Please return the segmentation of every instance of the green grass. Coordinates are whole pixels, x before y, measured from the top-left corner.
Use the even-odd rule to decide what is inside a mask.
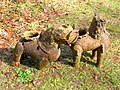
[[[29,83],[31,76],[31,71],[27,69],[23,71],[24,70],[20,70],[17,68],[15,68],[15,72],[16,71],[18,76],[17,79],[18,82],[27,82],[28,81]]]
[[[2,14],[0,17],[1,21],[0,22],[0,32],[3,31],[7,32],[11,37],[9,37],[1,38],[5,36],[1,36],[0,39],[5,40],[4,42],[7,44],[7,49],[1,48],[1,44],[0,47],[0,89],[5,90],[9,88],[9,90],[15,90],[13,89],[20,90],[18,89],[25,90],[33,89],[40,90],[119,90],[120,88],[120,24],[119,26],[120,20],[120,4],[119,0],[100,0],[102,1],[94,0],[89,1],[71,0],[50,0],[46,3],[45,0],[40,1],[42,2],[35,3],[31,2],[22,3],[13,3],[12,1],[8,1],[4,0],[2,3],[0,0],[0,6]],[[85,59],[90,62],[87,62],[83,60],[82,60],[80,69],[76,69],[72,68],[70,64],[72,61],[72,52],[68,46],[64,46],[61,48],[62,50],[61,56],[57,62],[53,62],[46,68],[42,70],[37,70],[39,69],[34,68],[35,64],[31,58],[26,59],[22,60],[22,65],[19,66],[21,67],[14,67],[10,65],[10,63],[12,59],[11,52],[14,47],[16,43],[16,41],[19,37],[20,36],[18,35],[27,30],[39,30],[37,31],[43,30],[47,27],[51,27],[54,23],[68,24],[73,25],[75,24],[76,27],[84,28],[88,28],[94,14],[94,11],[97,11],[103,19],[104,18],[107,22],[107,28],[111,35],[111,45],[104,58],[105,65],[103,68],[99,69],[94,66],[95,60],[91,61],[87,53],[91,54],[91,51],[83,54],[84,59]],[[12,35],[10,32],[14,33],[12,38]],[[15,23],[17,25],[12,25]]]

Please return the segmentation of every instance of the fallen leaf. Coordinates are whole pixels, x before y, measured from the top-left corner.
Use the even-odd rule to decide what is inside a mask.
[[[5,30],[1,30],[0,33],[1,36],[7,36],[8,34]]]
[[[41,74],[38,75],[42,77],[46,75],[45,73],[41,73]]]
[[[102,3],[104,2],[99,2],[100,5],[104,4]]]
[[[36,86],[41,85],[42,81],[43,80],[33,80],[32,82],[34,86]]]
[[[97,82],[99,80],[99,76],[96,72],[92,72],[94,78]]]
[[[2,22],[5,23],[5,24],[9,22],[9,19],[3,19]]]
[[[60,64],[54,64],[53,67],[54,68],[58,69],[62,67],[61,66]]]
[[[5,42],[5,40],[4,39],[0,39],[0,44],[4,44]]]
[[[2,46],[2,48],[6,48],[7,46],[5,42]]]
[[[31,90],[38,90],[35,86],[31,86],[30,89]]]
[[[119,45],[115,45],[114,48],[114,49],[118,49],[119,47]]]
[[[95,75],[97,76],[94,76],[94,77],[97,82],[99,80],[99,76]]]
[[[29,84],[31,83],[29,82],[24,82],[24,84],[28,85]]]
[[[120,63],[120,59],[116,56],[114,56],[113,58],[114,60],[115,65],[116,64]]]

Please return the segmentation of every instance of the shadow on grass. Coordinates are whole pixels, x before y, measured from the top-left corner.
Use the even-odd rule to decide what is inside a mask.
[[[83,52],[80,60],[82,62],[95,66],[97,64],[95,62],[91,61],[90,60],[88,57],[91,57],[91,54],[87,52]],[[72,57],[68,57],[63,60],[59,59],[58,60],[58,61],[64,63],[62,64],[73,66],[73,65],[72,61],[73,63],[72,59],[73,61]],[[61,55],[60,59],[62,57]],[[72,53],[71,52],[71,54],[72,54]],[[67,55],[66,54],[66,56],[67,56]],[[64,58],[64,57],[63,56],[63,58]]]
[[[85,62],[91,65],[96,65],[96,63],[92,61],[90,61],[91,54],[87,52],[83,52],[81,59],[82,62]],[[84,58],[84,57],[90,57],[86,59],[86,58]],[[85,56],[83,57],[83,56]]]
[[[4,62],[11,66],[12,66],[13,53],[13,49],[7,48],[0,48],[0,58],[3,58],[1,59],[3,63]],[[71,52],[70,48],[66,48],[66,46],[62,52],[64,52],[64,54],[60,56],[58,60],[56,61],[58,62],[62,62],[63,64],[72,66],[72,50]],[[35,59],[28,56],[22,56],[20,61],[21,65],[24,65],[32,68],[36,68],[37,70],[36,64],[37,64]],[[95,63],[94,62],[89,60],[89,58],[84,58],[87,57],[91,57],[91,54],[87,52],[85,52],[82,54],[81,61],[82,62],[87,63],[91,65],[95,65]],[[66,51],[69,51],[69,53],[66,53]]]
[[[83,52],[82,57],[81,57],[81,61],[85,63],[87,63],[94,66],[96,65],[96,63],[92,61],[90,61],[90,59],[89,58],[84,58],[84,57],[91,57],[91,54],[87,52]],[[85,56],[83,57],[83,56]]]
[[[7,48],[0,48],[0,56],[2,60],[2,62],[4,62],[8,64],[8,65],[12,65],[11,64],[12,59],[13,49]]]
[[[6,63],[11,66],[12,66],[13,54],[13,49],[11,48],[0,48],[0,58],[2,62]],[[24,65],[30,67],[38,69],[36,67],[36,63],[34,59],[28,56],[29,57],[23,57],[22,55],[20,62],[21,65]]]
[[[20,62],[21,64],[29,67],[32,68],[38,69],[36,66],[37,63],[35,59],[30,57],[31,56],[27,56],[25,57],[22,55]]]

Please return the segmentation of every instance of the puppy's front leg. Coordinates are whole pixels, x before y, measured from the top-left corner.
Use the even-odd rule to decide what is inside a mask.
[[[23,47],[22,43],[18,42],[15,47],[13,55],[13,58],[12,65],[17,66],[21,65],[20,64],[20,60],[23,53],[24,48]]]
[[[78,68],[80,68],[80,63],[81,55],[83,51],[81,46],[77,45],[76,44],[73,48],[73,67]]]

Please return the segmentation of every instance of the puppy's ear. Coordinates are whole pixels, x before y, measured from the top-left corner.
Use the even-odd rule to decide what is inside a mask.
[[[99,14],[96,12],[94,13],[94,17],[98,22],[100,19]]]

